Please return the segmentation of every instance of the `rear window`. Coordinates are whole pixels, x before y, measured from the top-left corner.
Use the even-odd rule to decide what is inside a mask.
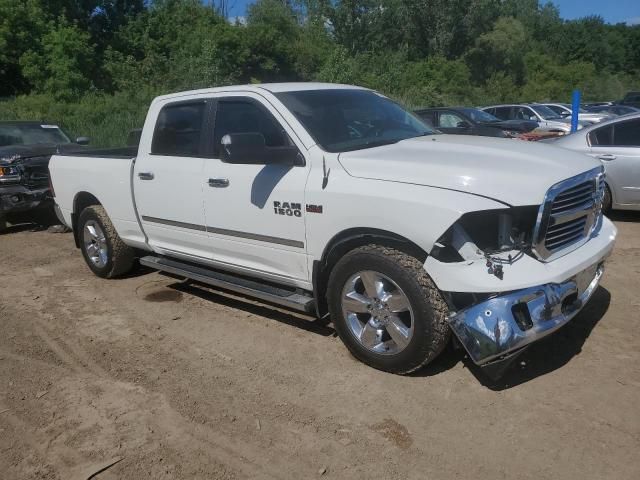
[[[203,100],[198,102],[173,104],[163,107],[159,114],[153,136],[151,153],[158,155],[183,156],[201,156],[201,141],[206,104]]]
[[[611,146],[613,142],[613,127],[614,126],[610,125],[605,127],[600,128],[593,131],[589,133],[590,144],[593,146]]]

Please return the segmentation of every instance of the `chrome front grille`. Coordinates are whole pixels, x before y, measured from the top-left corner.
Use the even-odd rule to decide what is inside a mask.
[[[600,222],[602,202],[605,186],[605,180],[602,166],[554,185],[547,193],[540,209],[534,234],[533,251],[541,260],[550,261],[577,248],[588,240],[591,234]]]

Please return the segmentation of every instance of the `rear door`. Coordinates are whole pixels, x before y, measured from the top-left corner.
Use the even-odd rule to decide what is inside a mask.
[[[158,253],[173,255],[177,254],[198,257],[210,257],[210,248],[205,227],[203,199],[203,171],[205,158],[206,138],[204,134],[208,121],[207,113],[210,103],[205,98],[186,101],[167,101],[152,105],[144,131],[154,133],[142,137],[132,179],[137,211],[149,243]]]
[[[640,118],[635,118],[602,127],[591,132],[589,138],[591,145],[591,154],[602,161],[605,167],[609,185],[613,190],[614,202],[621,205],[640,205]]]
[[[269,148],[295,144],[303,155],[306,150],[293,131],[276,110],[258,94],[240,92],[216,97],[215,118],[213,129],[213,158],[206,159],[204,176],[206,183],[204,194],[206,223],[210,246],[214,260],[222,265],[227,265],[252,275],[298,285],[309,280],[306,253],[305,218],[305,187],[310,165],[292,166],[273,164],[252,165],[224,163],[220,158],[222,136],[235,133],[262,133]]]

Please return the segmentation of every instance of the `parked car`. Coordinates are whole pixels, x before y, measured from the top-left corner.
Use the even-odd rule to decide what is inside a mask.
[[[591,124],[598,123],[607,119],[611,118],[611,115],[607,113],[603,113],[589,112],[581,108],[578,114],[578,118],[580,121],[587,122]],[[546,103],[541,105],[543,105],[549,108],[562,117],[569,119],[571,119],[573,114],[572,105],[560,103],[556,104]]]
[[[580,106],[586,110],[587,110],[592,107],[607,106],[611,106],[615,104],[615,102],[609,101],[602,101],[600,102],[592,102],[584,103]]]
[[[538,123],[526,120],[501,120],[486,112],[475,108],[465,107],[443,107],[422,109],[415,112],[420,118],[443,133],[497,137],[513,137],[533,130],[538,127]]]
[[[611,105],[609,106],[600,106],[588,107],[587,111],[595,113],[604,113],[608,114],[612,116],[619,116],[640,113],[640,109],[632,106],[620,105]]]
[[[547,107],[540,105],[516,104],[514,105],[501,105],[485,107],[481,109],[503,120],[526,120],[538,122],[540,132],[541,131],[566,134],[571,132],[571,121],[559,115]],[[581,122],[579,128],[583,127],[585,123]]]
[[[622,105],[632,106],[633,107],[640,108],[640,92],[638,91],[634,91],[632,92],[628,92],[620,103]]]
[[[52,153],[76,150],[90,141],[85,137],[79,137],[73,143],[68,134],[55,124],[36,122],[0,121],[0,231],[6,229],[7,223],[40,217],[54,206],[50,196],[48,165]]]
[[[599,162],[586,156],[543,145],[482,137],[439,135],[398,104],[371,90],[349,86],[311,82],[232,86],[160,96],[152,102],[144,124],[137,156],[54,155],[50,166],[57,204],[89,268],[101,278],[117,277],[132,269],[136,256],[146,266],[323,317],[330,314],[338,334],[355,357],[376,368],[405,375],[432,361],[446,346],[453,331],[476,364],[490,368],[509,361],[530,344],[563,326],[582,309],[597,287],[616,236],[616,227],[600,213],[604,171]],[[588,191],[588,200],[574,207],[571,203]]]
[[[600,160],[605,167],[607,187],[604,202],[604,209],[640,210],[640,113],[620,117],[598,124],[575,133],[549,142],[556,146],[584,153]]]

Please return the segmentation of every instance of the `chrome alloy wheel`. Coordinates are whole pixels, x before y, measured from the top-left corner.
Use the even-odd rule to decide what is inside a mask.
[[[108,259],[108,247],[104,233],[98,223],[94,220],[90,220],[84,225],[83,236],[83,240],[86,253],[94,265],[99,268],[103,268],[106,266]]]
[[[404,350],[412,339],[414,331],[414,317],[409,300],[406,295],[396,283],[386,276],[380,273],[372,271],[362,271],[351,276],[342,291],[342,310],[350,330],[353,335],[362,346],[378,354],[389,355],[397,354]]]

